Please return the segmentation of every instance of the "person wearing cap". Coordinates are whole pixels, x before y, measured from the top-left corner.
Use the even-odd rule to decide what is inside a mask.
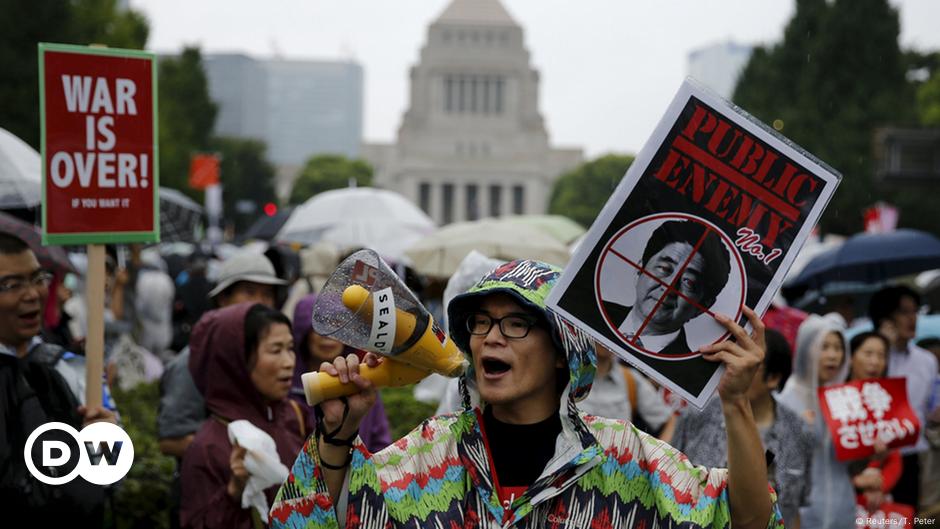
[[[189,368],[190,350],[188,345],[167,365],[160,382],[160,400],[157,423],[160,452],[176,457],[178,464],[208,415],[204,398],[195,385]],[[222,264],[217,285],[208,293],[216,307],[221,308],[245,302],[257,303],[274,308],[277,287],[287,282],[277,277],[273,266],[266,256],[243,250],[234,254]],[[178,524],[178,516],[171,512],[171,521]]]
[[[165,454],[181,458],[202,422],[206,417],[205,403],[193,381],[188,367],[190,354],[188,345],[176,358],[169,362],[161,379],[161,398],[158,416],[158,432],[160,450]],[[274,308],[276,295],[275,288],[287,283],[277,277],[270,261],[263,255],[243,250],[233,255],[222,264],[217,285],[210,291],[209,296],[218,308],[245,302],[259,303]]]
[[[595,369],[593,339],[546,308],[545,299],[561,274],[559,268],[526,259],[499,266],[447,306],[451,338],[468,357],[470,367],[461,379],[462,411],[428,419],[402,439],[373,455],[354,434],[360,421],[376,398],[375,386],[359,375],[360,360],[352,355],[322,364],[320,369],[357,384],[360,394],[322,402],[323,418],[299,454],[269,513],[272,527],[456,527],[585,528],[593,527],[782,528],[782,521],[769,485],[763,451],[746,392],[764,354],[763,326],[753,311],[744,310],[755,330],[751,336],[729,318],[718,317],[736,339],[703,348],[704,358],[726,365],[719,387],[727,433],[729,469],[696,468],[677,450],[623,421],[584,415],[575,404],[589,392]],[[368,354],[363,362],[373,367],[382,361]]]

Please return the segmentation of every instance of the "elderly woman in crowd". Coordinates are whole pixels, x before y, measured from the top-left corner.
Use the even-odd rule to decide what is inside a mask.
[[[261,521],[256,509],[242,508],[242,495],[251,476],[245,465],[246,449],[230,442],[228,426],[231,421],[245,420],[275,440],[279,461],[289,468],[309,429],[302,411],[295,401],[288,398],[295,361],[290,323],[283,314],[263,305],[243,303],[206,313],[192,333],[189,367],[197,387],[205,398],[211,418],[204,422],[186,452],[181,475],[182,485],[181,526],[192,528],[256,528]],[[274,497],[276,486],[265,491],[269,505]]]

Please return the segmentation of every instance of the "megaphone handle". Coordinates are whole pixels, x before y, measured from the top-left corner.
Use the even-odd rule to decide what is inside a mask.
[[[307,403],[312,406],[324,401],[354,394],[359,392],[359,388],[351,381],[345,384],[341,383],[338,377],[335,377],[324,372],[317,372],[315,373],[309,373],[309,379],[305,375],[304,387]],[[365,367],[361,367],[360,372],[364,377],[368,378],[365,372]]]
[[[429,371],[391,360],[387,359],[376,367],[371,367],[365,364],[360,364],[359,370],[362,377],[373,382],[376,386],[383,387],[399,386],[414,383],[428,375]],[[311,372],[302,375],[302,380],[307,403],[312,406],[327,400],[358,393],[359,389],[352,381],[342,384],[338,378],[323,372]]]

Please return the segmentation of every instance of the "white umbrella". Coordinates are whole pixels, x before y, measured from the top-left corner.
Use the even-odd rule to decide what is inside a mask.
[[[281,241],[302,243],[310,245],[322,241],[332,242],[344,250],[362,247],[371,248],[385,258],[395,261],[402,261],[405,249],[435,230],[435,225],[427,215],[404,197],[391,191],[367,187],[358,187],[333,190],[317,194],[295,209],[278,234],[277,239]]]
[[[15,135],[0,127],[0,209],[13,209],[35,207],[41,202],[41,175],[40,154],[34,149]]]
[[[533,226],[524,225],[500,219],[485,219],[477,221],[454,223],[443,227],[436,232],[410,247],[405,253],[410,260],[414,269],[420,273],[435,277],[449,277],[455,272],[461,262],[471,251],[475,250],[488,257],[502,260],[525,259],[536,259],[560,266],[566,265],[570,257],[567,247],[556,239]]]

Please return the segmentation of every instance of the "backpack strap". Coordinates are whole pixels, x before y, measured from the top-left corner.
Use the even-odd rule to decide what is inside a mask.
[[[637,410],[637,384],[634,376],[628,366],[620,365],[624,379],[627,385],[628,398],[631,406],[631,416],[636,416]]]
[[[228,419],[216,414],[212,413],[211,415],[210,413],[211,418],[215,420],[223,425],[227,427],[230,423],[232,421]]]
[[[27,357],[30,361],[38,362],[46,365],[53,368],[67,353],[72,356],[66,349],[56,344],[42,342],[29,350]]]
[[[304,414],[296,400],[288,397],[288,400],[292,407],[297,417],[299,426],[299,431],[303,439],[306,439],[307,435],[307,432]]]

